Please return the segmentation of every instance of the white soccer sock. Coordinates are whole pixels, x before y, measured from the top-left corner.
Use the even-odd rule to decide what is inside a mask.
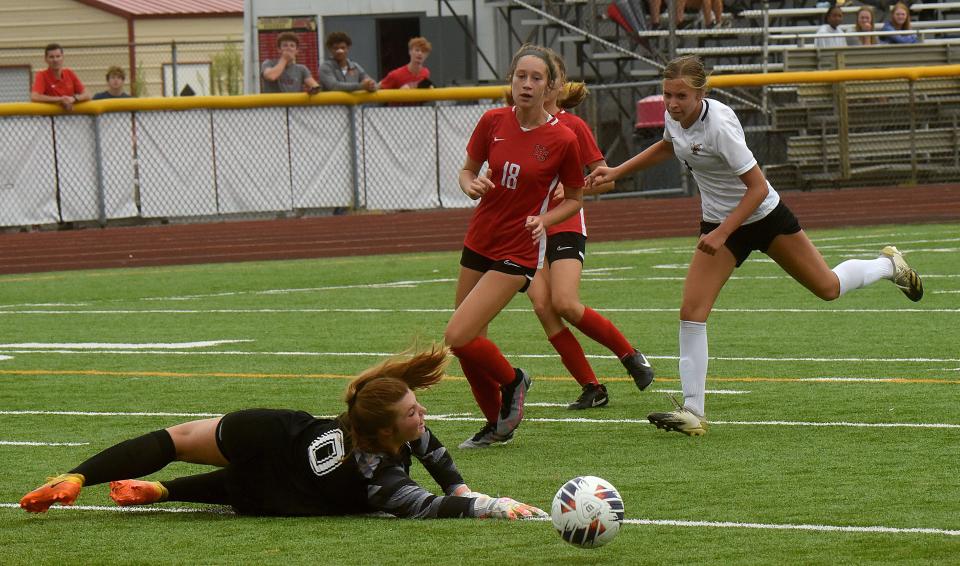
[[[679,337],[680,345],[679,370],[684,399],[684,407],[702,417],[705,416],[705,384],[708,361],[708,349],[706,323],[686,321],[681,321]]]
[[[871,284],[880,279],[892,279],[894,275],[893,263],[889,257],[880,257],[873,260],[846,260],[832,269],[839,279],[841,296],[848,292]]]

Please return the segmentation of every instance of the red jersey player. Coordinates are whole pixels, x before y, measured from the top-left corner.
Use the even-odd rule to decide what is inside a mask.
[[[523,404],[531,378],[522,370],[513,368],[494,343],[485,337],[486,327],[517,292],[526,288],[542,261],[546,245],[546,227],[574,215],[581,207],[582,170],[576,136],[543,109],[544,96],[557,80],[556,68],[547,51],[539,46],[525,45],[514,55],[510,70],[511,94],[517,105],[487,111],[477,125],[468,144],[466,161],[459,175],[460,188],[472,199],[481,199],[472,217],[464,243],[456,294],[456,309],[445,330],[445,340],[458,359],[486,421],[478,433],[461,444],[460,448],[477,448],[510,441],[523,416]],[[559,181],[566,187],[563,201],[548,211],[549,198]],[[479,175],[484,161],[490,166],[487,175]]]
[[[587,235],[583,210],[562,222],[548,228],[546,261],[535,277],[527,293],[549,340],[559,354],[564,365],[581,386],[582,391],[578,399],[567,407],[571,409],[584,409],[607,405],[608,396],[605,386],[599,383],[577,339],[562,321],[566,320],[590,338],[610,349],[624,365],[640,390],[645,389],[653,380],[654,372],[646,357],[635,349],[611,321],[581,303],[578,290],[582,271]],[[587,124],[578,117],[564,110],[578,105],[587,95],[585,87],[582,83],[571,84],[565,89],[566,71],[562,58],[551,52],[559,73],[557,87],[545,96],[545,110],[558,118],[562,124],[575,133],[579,143],[582,164],[591,171],[606,163]],[[613,182],[584,189],[584,194],[599,194],[612,190]],[[560,201],[552,198],[551,206]]]

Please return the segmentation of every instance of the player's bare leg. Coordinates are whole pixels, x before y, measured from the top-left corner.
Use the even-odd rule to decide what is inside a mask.
[[[222,417],[212,418],[192,421],[173,426],[166,429],[173,441],[177,460],[190,463],[212,465],[222,467],[228,466],[229,462],[219,449],[216,440],[216,429]]]
[[[802,230],[793,234],[779,234],[771,243],[766,254],[798,282],[822,300],[832,301],[840,296],[840,284],[837,274],[830,269],[823,257],[810,240],[805,232]]]

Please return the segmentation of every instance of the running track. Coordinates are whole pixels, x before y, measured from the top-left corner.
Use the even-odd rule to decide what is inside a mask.
[[[0,233],[0,274],[24,273],[78,269],[128,267],[397,253],[459,250],[471,210],[436,210],[432,211],[353,215],[257,221],[232,221],[198,224],[97,228],[48,232]],[[784,191],[781,195],[806,228],[909,223],[960,222],[960,185],[933,185],[929,186],[828,190],[809,192]],[[585,205],[591,242],[694,235],[699,225],[699,198],[640,198],[591,201]]]

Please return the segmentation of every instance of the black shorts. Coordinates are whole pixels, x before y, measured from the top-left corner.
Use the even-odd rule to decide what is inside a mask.
[[[522,266],[508,259],[499,260],[495,260],[482,255],[464,246],[461,257],[460,265],[467,268],[484,273],[488,271],[495,271],[511,275],[520,275],[526,278],[524,285],[518,292],[525,292],[536,273],[536,269]]]
[[[583,263],[585,254],[586,238],[583,234],[575,232],[560,232],[547,237],[546,258],[551,265],[554,261],[562,259],[576,259]]]
[[[777,206],[765,217],[753,223],[741,226],[731,234],[725,242],[725,246],[732,252],[736,259],[736,266],[739,267],[747,258],[754,249],[765,253],[775,237],[782,234],[787,235],[797,233],[802,229],[797,218],[781,199]],[[701,235],[709,233],[718,227],[718,223],[701,222],[700,227]]]
[[[296,478],[297,462],[290,459],[291,449],[297,436],[318,420],[308,413],[300,411],[265,409],[248,409],[228,413],[221,418],[216,431],[217,446],[230,464],[223,470],[226,474],[225,483],[230,505],[240,514],[277,516],[298,515],[319,515],[336,514],[336,509],[329,505],[317,494],[306,492]]]
[[[271,455],[281,447],[285,447],[316,419],[308,413],[301,411],[266,409],[247,409],[228,413],[221,418],[216,430],[216,439],[217,445],[224,457],[233,465],[241,464],[265,455]]]

